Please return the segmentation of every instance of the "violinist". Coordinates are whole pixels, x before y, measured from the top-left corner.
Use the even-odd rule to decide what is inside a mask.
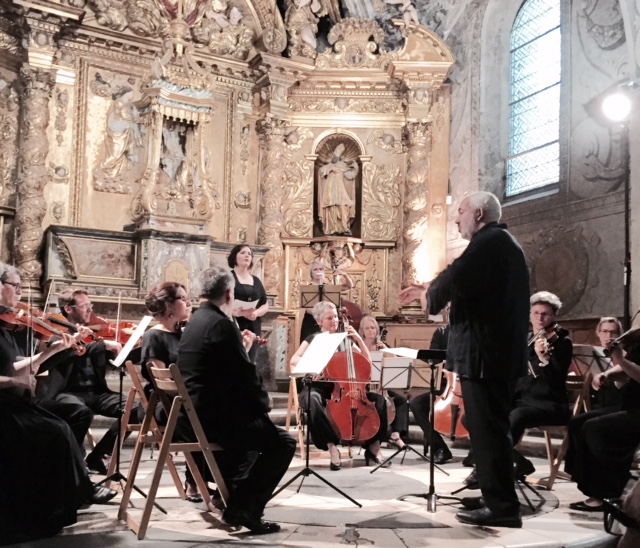
[[[80,448],[68,424],[36,403],[34,397],[36,382],[34,377],[48,358],[61,353],[75,343],[73,338],[66,334],[37,355],[18,355],[19,345],[14,336],[15,332],[3,326],[0,331],[0,434],[0,543],[5,544],[19,543],[52,536],[65,526],[76,522],[78,508],[86,502],[103,504],[115,496],[115,491],[101,487],[94,487],[89,480]],[[21,282],[19,272],[13,267],[0,263],[0,295],[4,306],[17,304],[21,294]]]
[[[622,324],[616,317],[604,317],[599,320],[596,330],[596,335],[600,341],[600,347],[594,347],[599,364],[603,364],[605,371],[595,376],[600,380],[604,378],[603,373],[606,373],[606,369],[613,367],[613,363],[610,357],[606,357],[607,353],[611,350],[612,343],[622,334]],[[596,382],[598,388],[592,389],[591,396],[591,410],[602,409],[619,406],[621,397],[619,388],[613,383],[604,383]]]
[[[92,412],[108,417],[117,418],[121,412],[120,395],[108,388],[105,376],[108,361],[120,352],[122,348],[119,342],[100,340],[88,344],[86,353],[81,356],[68,356],[65,363],[51,370],[45,381],[46,397],[51,400],[79,405]],[[87,291],[83,289],[68,289],[59,294],[58,303],[61,313],[69,323],[76,325],[81,336],[90,332],[86,326],[90,323],[93,306]],[[103,459],[112,452],[118,433],[117,420],[110,427],[86,459],[89,469],[101,474],[107,474],[107,466]],[[129,420],[136,421],[138,417],[134,414]]]
[[[302,408],[309,409],[309,426],[311,437],[315,446],[320,449],[330,451],[330,469],[334,471],[340,470],[341,466],[340,454],[337,446],[340,441],[339,437],[330,421],[326,411],[327,401],[331,396],[333,385],[320,379],[315,379],[311,387],[311,401],[308,401],[308,393],[299,386],[299,401]],[[380,420],[380,426],[375,436],[364,443],[366,465],[371,461],[375,464],[380,464],[383,460],[380,448],[380,442],[386,432],[386,405],[382,396],[371,392],[367,392],[367,398],[375,404],[375,408]],[[321,332],[333,333],[337,332],[339,325],[338,313],[334,304],[327,301],[318,302],[311,311],[320,328]],[[369,352],[361,337],[353,327],[349,325],[345,329],[354,351],[362,354],[370,361]],[[289,368],[293,369],[301,359],[317,333],[313,333],[303,342],[291,359]]]
[[[619,405],[592,411],[578,415],[569,422],[569,444],[565,460],[565,470],[577,484],[578,489],[589,498],[569,505],[572,510],[591,512],[603,512],[603,499],[615,499],[621,496],[630,476],[629,471],[640,440],[640,346],[634,346],[625,353],[619,344],[611,345],[611,356],[614,366],[593,378],[592,387],[597,389],[608,383],[614,383],[621,388],[621,401]]]
[[[392,399],[394,410],[394,417],[390,424],[390,433],[387,441],[400,450],[406,446],[401,436],[406,436],[408,432],[408,403],[406,398],[396,392],[389,390],[387,395]],[[360,322],[359,332],[365,345],[370,352],[377,351],[389,347],[381,340],[380,333],[380,328],[376,319],[370,315],[365,315]]]

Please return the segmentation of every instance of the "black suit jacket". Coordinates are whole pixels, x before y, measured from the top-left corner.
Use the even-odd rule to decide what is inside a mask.
[[[527,366],[527,341],[529,306],[529,277],[524,255],[518,243],[506,229],[506,225],[490,222],[474,235],[465,251],[433,281],[428,291],[428,305],[430,314],[436,314],[451,301],[449,341],[447,351],[447,367],[462,377],[473,378],[502,378],[515,379],[525,374]]]
[[[237,445],[246,434],[245,429],[252,423],[263,423],[261,427],[276,429],[268,418],[269,396],[262,383],[255,366],[249,359],[238,327],[217,306],[204,302],[187,325],[181,338],[178,354],[178,365],[198,416],[209,439],[227,445]]]

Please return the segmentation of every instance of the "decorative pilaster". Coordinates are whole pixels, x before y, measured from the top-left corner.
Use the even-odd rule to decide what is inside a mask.
[[[402,281],[403,288],[414,282],[422,282],[427,280],[422,279],[418,270],[419,264],[424,257],[420,257],[421,247],[424,243],[428,224],[428,187],[430,171],[431,136],[431,123],[413,122],[405,126],[405,138],[407,146],[407,171],[404,200],[403,241],[403,250],[402,262],[403,266]]]
[[[39,282],[42,271],[42,265],[38,258],[43,236],[42,221],[46,213],[47,206],[43,193],[49,177],[46,162],[49,146],[46,131],[49,124],[49,102],[55,82],[55,75],[49,71],[24,65],[20,72],[20,83],[22,95],[22,110],[20,122],[20,134],[18,158],[17,196],[16,231],[16,264],[22,271],[23,281]]]
[[[258,129],[260,140],[262,163],[262,179],[260,183],[261,200],[260,211],[261,222],[258,234],[258,242],[270,248],[265,257],[263,282],[267,294],[276,296],[275,305],[281,305],[281,297],[278,286],[282,276],[282,267],[281,262],[283,254],[281,235],[284,224],[282,209],[283,202],[286,192],[283,182],[285,178],[285,164],[290,159],[285,140],[290,124],[285,121],[273,118],[267,118],[258,122]]]

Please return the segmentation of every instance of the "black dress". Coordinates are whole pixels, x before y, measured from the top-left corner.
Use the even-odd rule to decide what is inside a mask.
[[[18,395],[10,390],[0,390],[0,545],[27,541],[52,536],[65,526],[77,522],[77,510],[90,494],[93,488],[87,474],[82,455],[69,426],[63,421],[35,404],[28,395]],[[15,351],[5,337],[0,337],[0,376],[12,376],[14,372],[12,365],[15,360]]]
[[[259,278],[252,276],[253,280],[253,285],[241,283],[238,279],[236,273],[232,270],[235,281],[234,298],[240,301],[251,302],[257,300],[258,302],[254,308],[258,308],[267,303],[267,295],[263,285]],[[252,321],[244,317],[235,317],[237,323],[241,331],[247,329],[259,337],[261,336],[261,316]],[[255,359],[260,345],[254,344],[249,351],[250,360],[255,363]]]

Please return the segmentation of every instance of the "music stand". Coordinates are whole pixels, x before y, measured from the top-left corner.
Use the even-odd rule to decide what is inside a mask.
[[[346,333],[323,333],[317,334],[292,372],[292,377],[302,377],[307,391],[307,405],[304,411],[306,415],[306,435],[305,444],[306,448],[305,467],[297,473],[281,487],[274,492],[271,498],[276,496],[293,482],[302,477],[296,493],[299,493],[305,478],[312,475],[319,479],[338,493],[361,508],[361,504],[324,478],[310,467],[310,431],[309,427],[310,421],[311,389],[312,375],[320,375],[332,357],[339,345],[346,337]]]
[[[435,494],[435,475],[434,448],[433,442],[435,433],[434,424],[434,414],[435,400],[436,380],[435,375],[436,370],[441,372],[441,367],[437,367],[435,363],[440,363],[444,361],[446,357],[446,350],[419,350],[417,353],[417,359],[430,363],[430,388],[429,392],[430,396],[430,438],[429,442],[430,468],[430,476],[429,491],[426,493],[406,494],[397,499],[402,500],[408,497],[419,497],[427,500],[427,511],[435,513],[438,499],[444,499],[460,501],[459,497],[455,497],[448,495]]]
[[[605,356],[603,347],[596,347],[589,345],[573,344],[573,353],[571,366],[578,375],[585,375],[590,371],[594,376],[607,370],[612,364],[611,359]]]
[[[409,401],[411,388],[426,388],[428,379],[425,373],[426,369],[430,367],[427,363],[407,357],[388,357],[383,354],[380,371],[380,389],[384,390],[388,389],[401,391],[407,395]],[[429,460],[429,458],[423,455],[407,443],[401,448],[397,448],[395,452],[372,469],[369,473],[373,473],[397,456],[400,452],[404,452],[400,463],[403,464],[407,451],[412,451],[418,455],[422,460]],[[406,410],[407,418],[409,414],[409,402],[408,400]],[[439,469],[444,472],[440,467]]]
[[[310,309],[319,302],[328,301],[334,304],[339,310],[342,286],[336,285],[322,284],[324,285],[312,285],[300,286],[300,308]]]

